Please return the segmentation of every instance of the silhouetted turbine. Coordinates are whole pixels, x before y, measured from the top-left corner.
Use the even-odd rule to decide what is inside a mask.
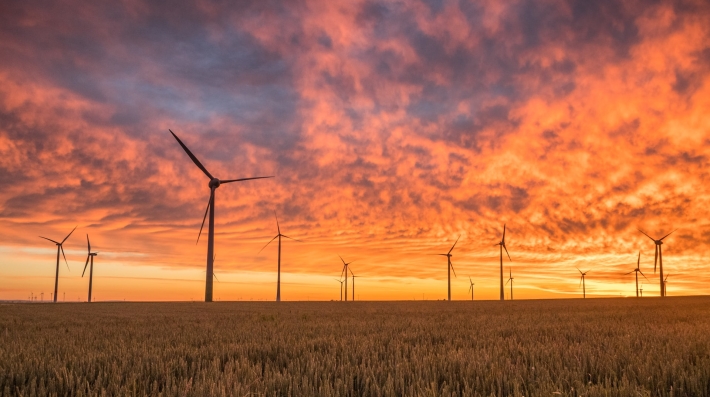
[[[210,180],[208,184],[210,191],[210,196],[207,207],[200,230],[198,234],[197,242],[198,242],[208,213],[210,218],[208,234],[208,244],[206,277],[205,302],[213,302],[213,276],[213,268],[214,246],[214,219],[215,197],[215,191],[221,184],[258,179],[272,178],[274,176],[244,178],[227,180],[221,180],[212,176],[207,170],[178,137],[170,130],[169,130],[193,162]]]
[[[267,246],[277,238],[278,238],[278,249],[277,272],[277,286],[276,301],[280,303],[280,279],[281,257],[281,237],[285,237],[292,240],[300,242],[300,240],[294,239],[288,236],[284,235],[280,232],[280,227],[277,216],[275,215],[277,224],[277,228],[278,234],[263,247],[259,252],[263,251]]]
[[[347,301],[348,283],[348,265],[355,261],[353,261],[346,263],[343,259],[343,258],[339,256],[339,257],[343,263],[343,266],[340,277],[342,280],[345,275],[344,279],[345,285],[345,301]]]
[[[474,299],[474,285],[476,285],[472,282],[471,277],[469,277],[470,285],[469,292],[471,292],[471,296],[472,302]]]
[[[663,292],[665,297],[667,294],[666,285],[667,287],[667,280],[670,275],[669,273],[664,279],[663,284]]]
[[[512,261],[506,247],[505,242],[506,226],[504,223],[504,229],[502,238],[500,242],[495,245],[500,245],[500,300],[504,300],[503,265],[503,260],[502,253],[505,248],[506,253],[508,256],[510,261]],[[512,300],[512,295],[511,298]]]
[[[659,266],[660,290],[660,294],[662,298],[665,294],[663,283],[664,279],[663,278],[662,248],[663,240],[678,229],[674,230],[663,237],[657,240],[651,237],[640,229],[637,229],[642,233],[654,242],[656,247],[655,253],[654,268],[654,274],[656,271],[656,266],[657,262]]]
[[[643,277],[647,280],[648,280],[645,275],[644,275],[640,269],[640,251],[639,251],[637,263],[637,268],[632,271],[624,274],[627,275],[633,273],[637,273],[635,274],[636,286],[636,296],[638,299],[639,295],[639,288],[638,277],[638,273],[641,273]]]
[[[53,302],[57,303],[58,279],[60,251],[65,260],[66,265],[69,271],[68,263],[65,256],[63,248],[63,243],[66,241],[76,228],[76,226],[61,242],[58,242],[48,238],[40,236],[39,237],[55,243],[57,247],[56,272],[55,279],[55,285],[53,297]]]
[[[343,285],[344,281],[341,279],[334,279],[340,283],[340,301],[344,300],[343,299]]]
[[[354,274],[350,268],[350,272],[352,277],[352,301],[355,301],[355,279],[356,277],[360,277],[362,276],[358,276],[354,275]]]
[[[460,238],[460,236],[459,236],[452,247],[451,248],[446,254],[433,254],[435,255],[446,256],[447,258],[447,264],[448,286],[448,299],[450,302],[451,298],[451,288],[450,279],[451,271],[453,270],[455,277],[457,277],[451,261],[451,257],[453,256],[451,253]]]
[[[89,238],[87,233],[87,249],[88,253],[84,269],[82,273],[82,277],[84,276],[86,269],[90,262],[89,288],[88,293],[88,303],[92,302],[92,291],[93,269],[93,265],[94,257],[98,255],[98,252],[94,253],[91,252],[91,248]]]
[[[509,268],[510,273],[509,278],[506,282],[506,286],[509,282],[510,284],[511,301],[512,299],[513,301],[513,282],[514,278],[512,276],[512,270],[513,269]]]
[[[586,284],[585,280],[586,274],[590,271],[583,272],[579,269],[577,268],[581,275],[580,284],[583,288],[583,298],[587,299],[586,298]]]

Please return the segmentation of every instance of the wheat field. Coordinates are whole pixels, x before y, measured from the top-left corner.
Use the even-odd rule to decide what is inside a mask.
[[[281,302],[5,304],[0,306],[0,393],[4,396],[116,396],[121,395],[212,396],[558,396],[710,396],[710,297],[668,298],[458,302]]]

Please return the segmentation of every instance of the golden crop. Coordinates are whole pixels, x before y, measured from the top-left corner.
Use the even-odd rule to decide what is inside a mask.
[[[142,395],[185,396],[244,396],[248,395],[291,396],[538,396],[569,395],[610,396],[667,395],[710,396],[710,298],[700,297],[680,298],[606,299],[498,302],[275,302],[31,304],[0,304],[0,394],[29,396]]]

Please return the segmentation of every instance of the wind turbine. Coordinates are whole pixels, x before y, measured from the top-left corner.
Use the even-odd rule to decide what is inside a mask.
[[[583,288],[583,298],[587,299],[586,298],[586,284],[585,280],[586,274],[590,271],[583,272],[579,269],[577,268],[581,275],[580,284]]]
[[[510,273],[509,278],[506,282],[506,286],[510,281],[510,288],[511,296],[511,300],[513,300],[513,282],[514,278],[512,276],[512,269],[509,268]]]
[[[505,248],[506,253],[508,256],[510,261],[512,261],[506,247],[505,242],[506,225],[504,223],[504,229],[502,238],[500,242],[495,245],[500,245],[500,300],[504,300],[504,294],[503,271],[503,258],[502,253]],[[512,300],[512,293],[511,298]],[[512,284],[511,287],[512,289]]]
[[[663,293],[665,297],[667,294],[666,286],[667,282],[667,278],[671,275],[669,274],[664,278],[663,285]]]
[[[475,285],[472,281],[470,277],[469,276],[470,285],[469,292],[471,292],[471,299],[473,302],[474,298],[474,285]]]
[[[641,284],[640,292],[640,296],[643,297],[643,281]]]
[[[340,283],[340,294],[341,302],[343,299],[343,285],[344,281],[341,279],[334,279]]]
[[[655,252],[654,269],[654,274],[656,271],[656,266],[658,262],[659,268],[660,285],[661,293],[661,297],[665,296],[664,282],[663,273],[662,248],[663,240],[678,229],[674,230],[658,240],[654,239],[640,229],[637,229],[642,233],[654,242],[656,246]]]
[[[641,273],[643,277],[647,280],[648,280],[645,275],[644,275],[640,269],[640,251],[639,251],[637,263],[637,267],[633,271],[623,274],[626,275],[633,273],[637,273],[635,274],[636,284],[636,293],[637,299],[639,296],[639,290],[638,277],[638,273]]]
[[[360,276],[356,276],[350,269],[350,271],[352,278],[352,301],[355,301],[355,278],[358,277],[362,277]]]
[[[56,272],[55,279],[55,285],[53,299],[55,303],[57,302],[58,280],[60,252],[64,258],[66,265],[69,271],[68,263],[63,249],[63,243],[66,241],[76,228],[76,227],[60,242],[58,242],[48,238],[40,236],[39,237],[55,243],[57,247]]]
[[[457,277],[451,261],[452,254],[451,253],[460,238],[460,235],[456,240],[454,244],[448,252],[449,253],[443,254],[433,254],[435,255],[446,256],[447,258],[447,264],[448,286],[448,300],[451,301],[451,289],[450,278],[451,272],[453,269],[455,277]]]
[[[300,240],[297,240],[285,235],[280,232],[280,226],[277,217],[275,213],[278,234],[263,247],[259,252],[260,252],[273,241],[278,237],[278,249],[277,282],[277,287],[276,302],[280,302],[281,299],[280,294],[280,278],[281,256],[281,237],[285,237],[292,240],[300,242]]]
[[[347,301],[348,283],[348,272],[349,268],[348,267],[353,261],[346,263],[343,259],[343,258],[339,256],[339,257],[343,263],[343,269],[342,269],[340,278],[343,279],[343,274],[345,277],[344,276],[345,287],[345,301]]]
[[[169,130],[193,162],[210,180],[208,186],[210,189],[210,197],[197,240],[198,243],[208,212],[209,212],[208,246],[206,272],[205,302],[213,302],[213,268],[214,248],[214,223],[215,201],[215,190],[222,184],[251,180],[269,178],[274,176],[244,178],[227,180],[221,180],[213,176],[207,170],[178,137],[170,130]]]
[[[92,291],[93,269],[93,265],[94,257],[98,255],[98,252],[94,253],[91,252],[91,248],[89,238],[87,233],[87,249],[88,253],[84,269],[82,273],[82,278],[90,261],[90,265],[91,263],[90,269],[89,280],[88,301],[89,303],[92,302]]]

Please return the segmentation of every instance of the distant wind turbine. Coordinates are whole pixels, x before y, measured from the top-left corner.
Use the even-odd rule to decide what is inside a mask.
[[[633,273],[637,273],[635,274],[636,286],[636,296],[638,299],[639,295],[639,291],[638,274],[639,273],[647,280],[648,280],[645,275],[644,275],[640,269],[640,251],[639,251],[636,270],[635,269],[630,272],[624,274],[627,275]]]
[[[267,243],[259,252],[263,251],[267,246],[277,238],[278,238],[278,249],[277,272],[277,286],[276,301],[280,302],[281,298],[280,291],[280,279],[281,257],[281,237],[285,237],[295,241],[300,242],[300,240],[294,239],[288,236],[284,235],[280,232],[280,226],[276,214],[274,214],[276,219],[277,227],[278,234]]]
[[[512,269],[509,268],[509,272],[510,272],[509,278],[506,282],[506,286],[509,282],[510,284],[511,301],[512,299],[513,301],[513,282],[514,278],[512,276]]]
[[[258,179],[273,178],[273,176],[244,178],[227,180],[221,180],[213,176],[208,171],[192,153],[182,141],[170,130],[169,131],[174,137],[193,162],[210,180],[208,184],[211,193],[197,240],[198,243],[208,212],[209,212],[208,246],[206,272],[205,302],[213,302],[213,269],[214,247],[214,223],[215,201],[215,190],[222,184]]]
[[[63,243],[66,241],[76,228],[76,227],[60,242],[58,242],[48,238],[40,236],[39,237],[55,243],[57,247],[56,272],[55,279],[55,285],[53,297],[53,301],[56,303],[57,302],[58,280],[60,254],[60,251],[65,260],[65,263],[69,271],[68,263],[63,249]]]
[[[450,278],[452,270],[454,272],[454,276],[457,277],[451,261],[451,257],[453,256],[451,253],[460,238],[460,235],[456,240],[454,244],[448,252],[449,253],[443,254],[435,254],[433,255],[446,256],[447,258],[447,264],[448,286],[448,301],[451,301],[451,280]]]
[[[667,280],[670,275],[669,273],[664,279],[663,284],[663,292],[664,296],[667,296],[667,292],[666,288],[667,284]]]
[[[500,245],[500,300],[505,300],[504,296],[503,269],[503,258],[502,253],[505,248],[506,253],[508,256],[510,261],[512,261],[506,247],[505,242],[506,226],[504,223],[504,229],[502,238],[500,242],[495,245]],[[512,295],[511,298],[512,300]]]
[[[638,230],[654,242],[656,247],[655,251],[654,270],[654,274],[656,271],[656,266],[658,262],[659,272],[660,286],[661,294],[660,292],[661,298],[665,296],[663,272],[662,249],[663,240],[678,229],[674,230],[663,237],[657,240],[653,238],[646,233],[639,229]]]
[[[577,268],[577,269],[581,275],[580,284],[583,288],[583,298],[587,299],[586,298],[586,283],[585,279],[586,275],[589,271],[583,272],[581,270]]]
[[[334,279],[340,283],[340,301],[344,300],[343,299],[343,285],[344,281],[341,279]]]
[[[643,282],[641,283],[640,292],[640,296],[643,297]]]
[[[92,291],[93,271],[93,267],[94,257],[98,255],[98,252],[94,253],[91,252],[91,248],[89,238],[87,233],[87,249],[88,253],[84,269],[82,273],[82,278],[90,261],[90,265],[89,283],[88,298],[88,303],[92,302]]]
[[[471,277],[469,277],[470,285],[469,291],[471,294],[471,299],[473,302],[474,298],[474,285],[476,285],[472,282]]]
[[[343,258],[339,256],[339,257],[343,263],[343,266],[340,277],[342,280],[344,275],[345,289],[345,301],[347,301],[348,283],[348,272],[349,268],[348,267],[353,261],[346,263],[343,259]]]

